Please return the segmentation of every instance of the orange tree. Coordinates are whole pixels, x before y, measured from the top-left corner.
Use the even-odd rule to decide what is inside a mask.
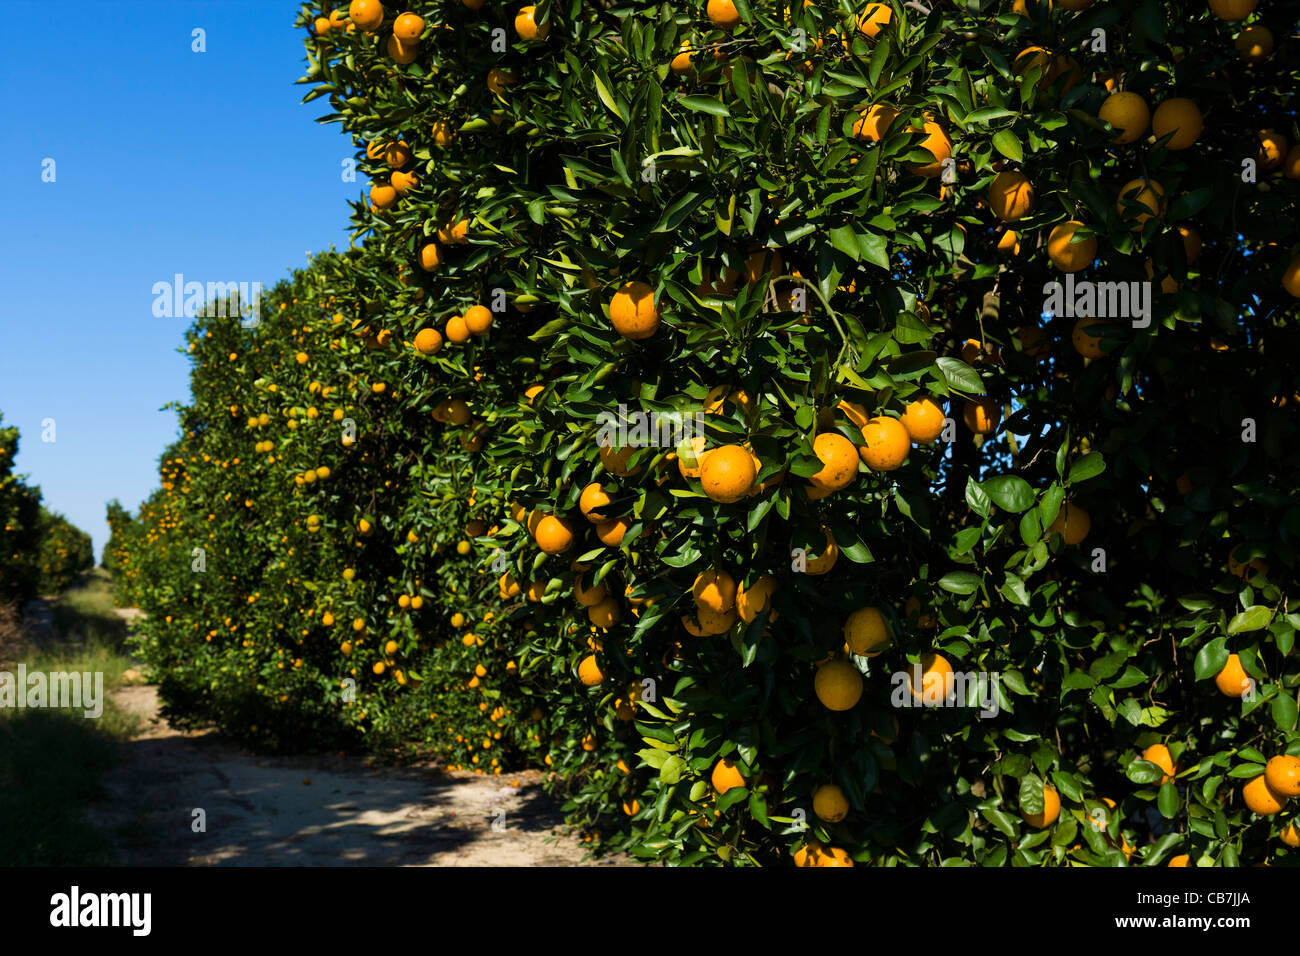
[[[422,740],[469,764],[490,708],[505,764],[543,752],[571,818],[645,858],[677,863],[1085,865],[1295,863],[1296,664],[1287,594],[1296,570],[1296,235],[1294,3],[978,4],[556,3],[504,8],[447,3],[400,11],[362,0],[341,11],[306,6],[309,98],[327,97],[372,182],[352,213],[357,247],[319,260],[273,296],[258,329],[201,321],[190,341],[201,362],[185,434],[223,449],[186,487],[183,546],[231,521],[257,534],[229,539],[246,579],[225,595],[189,575],[186,612],[148,636],[163,674],[187,673],[192,708],[217,695],[208,637],[244,668],[265,729],[302,717],[302,699],[265,675],[290,640],[322,638],[312,669],[322,709],[382,739]],[[275,461],[234,469],[236,441]],[[353,673],[363,706],[329,701]],[[361,637],[339,646],[336,622],[351,619]]]
[[[94,560],[92,540],[89,534],[73,525],[65,517],[42,508],[40,514],[40,549],[38,558],[41,574],[39,587],[42,593],[59,593],[70,585],[80,574],[94,566]]]
[[[22,604],[37,594],[40,578],[39,556],[40,540],[40,491],[25,484],[22,476],[14,473],[13,468],[19,445],[19,430],[15,427],[0,427],[0,601]],[[4,420],[0,414],[0,426]]]

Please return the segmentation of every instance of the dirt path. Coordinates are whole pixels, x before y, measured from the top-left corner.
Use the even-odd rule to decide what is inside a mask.
[[[552,800],[542,792],[538,771],[493,778],[421,768],[370,770],[357,758],[271,758],[254,756],[213,733],[181,733],[159,719],[156,687],[145,685],[119,688],[114,697],[121,707],[140,716],[145,729],[128,743],[123,761],[105,778],[106,798],[91,809],[90,822],[111,838],[118,862],[127,865],[312,865],[519,866],[628,865],[628,860],[584,861],[581,841],[561,831],[562,819]],[[193,832],[194,809],[204,810],[207,832]]]

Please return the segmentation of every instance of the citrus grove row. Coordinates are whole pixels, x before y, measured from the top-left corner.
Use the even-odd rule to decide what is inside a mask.
[[[13,603],[19,611],[25,603],[38,595],[58,594],[94,564],[92,540],[88,534],[43,506],[40,488],[26,484],[25,477],[14,472],[20,437],[18,427],[5,427],[0,414],[0,610]]]
[[[1300,155],[1294,108],[1300,2],[1251,0],[944,4],[693,2],[418,3],[406,9],[358,0],[303,6],[309,101],[325,100],[369,181],[351,207],[352,248],[320,255],[261,301],[258,324],[201,317],[188,334],[193,393],[151,499],[113,526],[123,597],[149,611],[141,642],[175,717],[217,722],[266,746],[346,745],[434,754],[450,767],[492,775],[540,765],[591,844],[674,865],[1294,865],[1300,857],[1296,567]]]

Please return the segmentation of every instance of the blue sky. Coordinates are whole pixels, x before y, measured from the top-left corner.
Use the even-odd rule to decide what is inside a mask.
[[[0,222],[5,238],[0,277],[7,301],[0,310],[0,413],[23,433],[17,467],[41,487],[47,504],[93,535],[97,560],[108,537],[103,505],[114,496],[133,511],[157,484],[157,457],[177,433],[174,413],[161,411],[164,402],[189,399],[188,362],[178,351],[188,319],[153,317],[151,286],[183,272],[187,280],[260,282],[268,289],[317,250],[346,246],[347,200],[359,196],[363,183],[341,181],[342,162],[353,150],[337,126],[314,122],[330,109],[325,99],[302,105],[303,32],[292,27],[298,4],[276,0],[135,0],[128,4],[7,0],[5,22],[44,26],[0,31],[0,88],[6,91],[5,122],[0,125],[0,180],[5,186]],[[193,29],[205,29],[207,53],[191,52]],[[55,182],[42,182],[44,159],[55,160]],[[54,419],[54,442],[41,441],[45,419]]]

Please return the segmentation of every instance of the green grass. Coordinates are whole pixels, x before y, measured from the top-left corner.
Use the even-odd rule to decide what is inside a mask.
[[[0,864],[24,866],[101,866],[111,862],[108,840],[83,821],[85,804],[103,795],[102,778],[116,760],[116,744],[136,732],[138,720],[115,707],[107,695],[131,664],[122,647],[127,628],[112,611],[111,590],[106,572],[92,573],[60,597],[53,609],[52,633],[30,643],[24,661],[29,672],[71,671],[104,673],[104,711],[98,719],[87,719],[79,709],[0,709]]]

